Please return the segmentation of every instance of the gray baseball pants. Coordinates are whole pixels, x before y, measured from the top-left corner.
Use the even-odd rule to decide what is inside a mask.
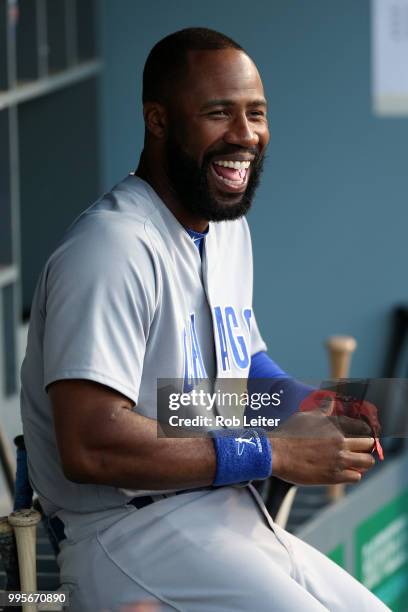
[[[255,500],[248,488],[225,487],[218,489],[198,491],[169,497],[141,509],[130,506],[89,514],[60,513],[68,537],[62,543],[59,559],[62,583],[70,592],[72,612],[88,612],[144,610],[195,612],[290,612],[300,609],[304,612],[383,612],[389,609],[356,580],[321,553],[274,524],[265,517],[265,510]],[[155,602],[146,607],[139,602]],[[134,607],[124,606],[139,603]]]

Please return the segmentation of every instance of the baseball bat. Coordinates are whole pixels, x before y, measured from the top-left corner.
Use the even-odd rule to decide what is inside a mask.
[[[36,550],[36,536],[37,526],[41,519],[41,514],[33,509],[23,509],[12,512],[8,518],[10,525],[13,527],[16,539],[21,588],[22,592],[37,592]],[[36,605],[31,603],[24,603],[22,607],[23,612],[34,612],[36,609]]]
[[[16,463],[14,453],[11,445],[2,427],[0,425],[0,461],[2,466],[9,495],[11,500],[15,499],[14,498],[15,492],[15,485]]]
[[[12,528],[8,521],[8,516],[0,517],[0,555],[6,576],[5,591],[20,591],[20,581],[19,576],[17,552],[15,536]],[[6,607],[0,606],[0,611],[2,612],[9,609]],[[17,611],[21,611],[21,606],[13,609]]]
[[[357,346],[356,340],[350,336],[330,336],[326,342],[326,346],[329,355],[330,371],[330,377],[334,379],[348,378],[351,361],[351,357]],[[344,484],[329,485],[328,494],[329,498],[332,502],[337,501],[343,497],[345,492],[345,488]]]
[[[17,563],[17,552],[15,536],[12,528],[8,521],[8,516],[0,517],[0,556],[3,562],[4,568],[6,575],[6,590],[20,590],[19,573]]]

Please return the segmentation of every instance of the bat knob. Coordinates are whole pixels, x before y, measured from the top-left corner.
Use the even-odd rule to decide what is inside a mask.
[[[329,350],[336,351],[342,351],[351,353],[354,352],[357,346],[357,343],[354,337],[345,335],[335,335],[328,338],[326,342],[326,346]]]
[[[336,335],[328,338],[326,342],[326,347],[328,350],[330,361],[331,378],[347,378],[349,373],[351,357],[357,346],[355,338],[348,336]]]
[[[31,508],[29,509],[23,509],[15,511],[10,514],[8,518],[9,523],[14,527],[29,527],[36,526],[41,520],[41,514],[37,511]]]

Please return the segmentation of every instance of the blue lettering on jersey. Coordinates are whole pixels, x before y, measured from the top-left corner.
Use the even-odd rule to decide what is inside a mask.
[[[195,315],[194,313],[190,315],[190,326],[191,348],[192,362],[193,366],[194,376],[195,382],[203,378],[207,378],[207,374],[204,365],[200,347],[197,336],[195,325]]]
[[[252,309],[251,308],[247,308],[243,310],[243,316],[245,321],[246,321],[248,328],[249,331],[250,329],[252,313]]]
[[[230,363],[229,355],[224,322],[223,315],[220,307],[214,307],[214,312],[216,320],[218,336],[218,343],[219,353],[221,360],[221,364],[223,372],[231,370]]]
[[[244,337],[241,335],[234,336],[233,328],[235,329],[239,328],[235,311],[232,306],[227,306],[225,309],[225,315],[229,340],[234,360],[237,366],[241,369],[246,369],[249,365],[250,361],[247,348]],[[240,348],[240,352],[238,348],[238,344]]]
[[[190,360],[189,355],[187,347],[187,336],[185,328],[183,333],[184,353],[184,373],[183,392],[188,393],[194,388],[194,385],[192,377],[192,373],[190,367],[189,368]]]
[[[239,322],[234,306],[227,306],[223,309],[217,305],[214,310],[217,332],[216,342],[220,361],[223,372],[227,372],[231,370],[231,352],[234,363],[241,369],[247,369],[250,364],[250,354],[246,338],[247,334],[236,332],[243,331],[242,325],[250,330],[250,321],[252,314],[252,309],[247,308],[242,311]]]
[[[215,340],[217,352],[223,373],[231,371],[231,358],[237,367],[244,370],[250,366],[250,354],[247,336],[250,329],[250,323],[253,309],[249,308],[242,310],[239,322],[234,306],[227,306],[223,308],[216,306],[214,311],[217,333]],[[190,316],[189,331],[185,329],[183,333],[184,351],[184,378],[183,391],[187,393],[191,391],[200,380],[208,377],[205,368],[196,329],[195,313]],[[248,332],[243,333],[247,326]]]
[[[195,324],[195,315],[194,313],[190,315],[189,333],[187,337],[186,328],[183,333],[184,353],[184,375],[183,392],[190,393],[199,380],[208,377],[204,366],[201,349],[199,344]]]

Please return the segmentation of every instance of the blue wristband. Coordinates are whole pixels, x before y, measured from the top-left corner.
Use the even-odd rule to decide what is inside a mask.
[[[272,449],[266,432],[262,429],[251,429],[229,430],[223,429],[211,431],[216,454],[217,466],[213,486],[220,486],[245,482],[253,480],[264,479],[271,475],[272,467]]]

